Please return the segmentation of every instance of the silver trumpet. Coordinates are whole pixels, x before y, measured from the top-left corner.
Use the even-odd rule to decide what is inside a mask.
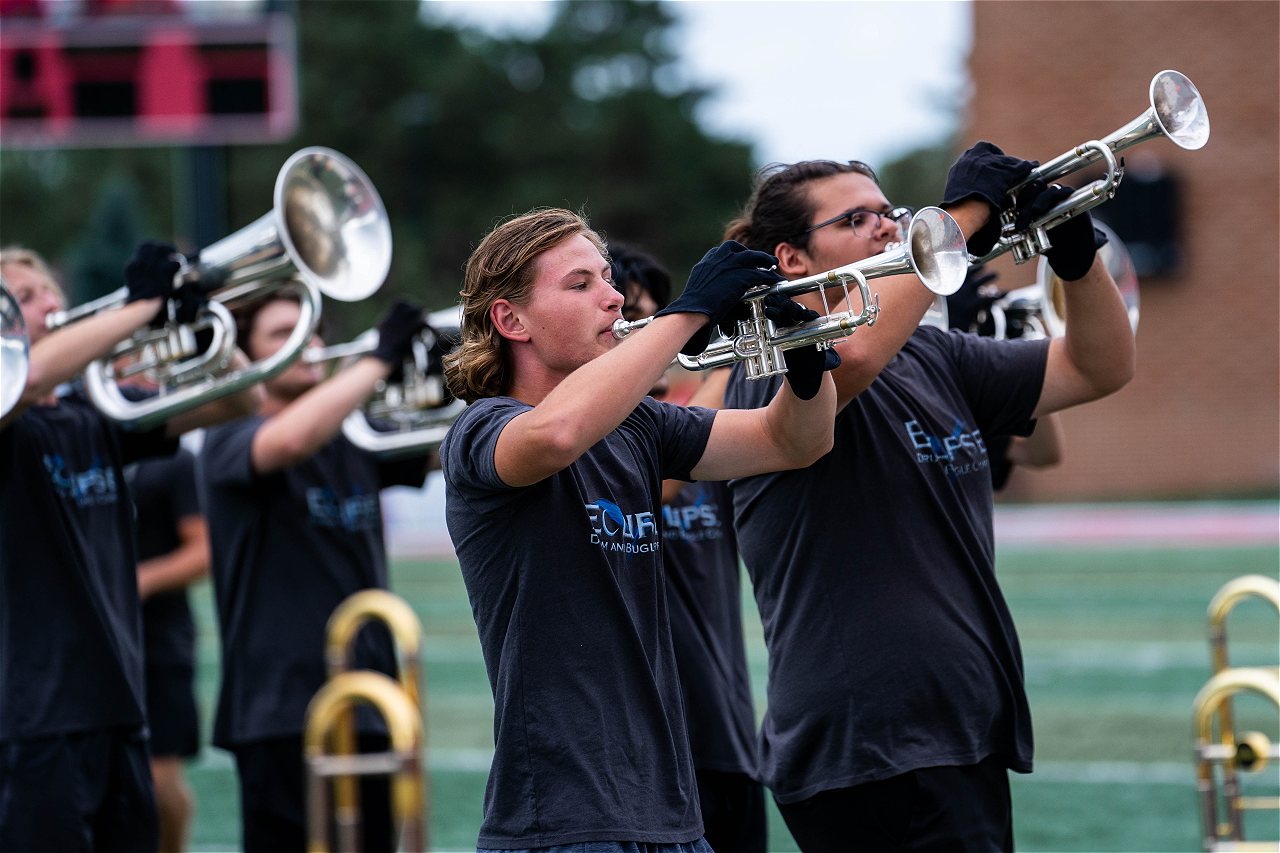
[[[914,214],[904,241],[890,246],[884,253],[822,273],[749,291],[743,296],[749,317],[738,322],[735,336],[714,341],[698,356],[678,355],[677,362],[688,370],[705,370],[743,362],[749,378],[758,379],[786,373],[784,351],[813,344],[826,350],[846,338],[861,325],[873,325],[879,313],[879,298],[870,294],[868,279],[913,272],[930,291],[942,295],[953,293],[963,284],[968,263],[964,236],[954,219],[940,208],[927,207]],[[764,315],[764,298],[775,293],[789,297],[816,291],[822,293],[823,316],[796,326],[779,329]],[[613,334],[619,340],[652,321],[653,317],[633,321],[615,320]],[[826,290],[838,287],[844,295],[833,304],[848,306],[843,310],[834,310]],[[851,283],[859,293],[861,309],[855,313],[850,290]]]
[[[402,368],[402,379],[398,382],[381,381],[371,399],[344,419],[342,432],[352,444],[383,458],[416,455],[437,449],[451,425],[466,407],[466,403],[449,393],[441,373],[431,364],[430,351],[439,343],[444,350],[452,349],[460,339],[461,306],[426,314],[429,328],[418,335]],[[377,347],[378,333],[372,328],[348,343],[305,350],[302,357],[307,364],[319,364],[359,357],[370,353]]]
[[[991,326],[991,336],[1000,339],[1039,339],[1062,336],[1066,333],[1067,319],[1064,282],[1053,272],[1046,259],[1040,256],[1036,283],[1009,291],[985,309],[986,316],[979,312],[976,331],[988,322]],[[1140,297],[1139,282],[1130,253],[1120,238],[1106,225],[1098,222],[1094,225],[1108,236],[1108,243],[1098,250],[1125,303],[1132,331],[1136,333],[1140,314]]]
[[[1077,190],[1020,233],[1015,228],[1015,211],[1007,210],[1001,214],[1002,233],[994,248],[983,257],[971,259],[974,264],[984,263],[1011,251],[1016,263],[1022,264],[1050,248],[1048,230],[1112,198],[1123,175],[1123,169],[1117,165],[1115,154],[1161,135],[1184,150],[1198,150],[1207,143],[1210,133],[1209,119],[1204,101],[1194,84],[1184,75],[1174,70],[1163,70],[1153,77],[1149,86],[1149,109],[1103,139],[1087,141],[1033,170],[1026,180],[1009,191],[1013,197],[1029,182],[1038,180],[1050,183],[1099,161],[1105,164],[1106,175]]]
[[[184,265],[175,277],[174,289],[191,284],[207,292],[210,300],[193,323],[175,323],[172,302],[168,307],[170,319],[160,328],[143,328],[84,371],[88,397],[108,418],[145,430],[175,414],[241,390],[279,374],[302,352],[319,322],[322,295],[342,301],[362,300],[381,287],[391,264],[391,230],[381,198],[367,176],[345,156],[328,148],[308,147],[291,154],[276,177],[272,209],[256,221],[202,250],[195,265]],[[298,323],[285,345],[271,357],[223,374],[235,351],[235,323],[230,309],[267,297],[284,288],[296,290],[302,309]],[[105,297],[50,316],[46,324],[53,329],[125,302],[128,289],[120,289]],[[126,400],[117,381],[144,372],[159,388],[159,395],[140,401]],[[211,343],[203,348],[196,341],[200,330],[211,334]]]
[[[16,405],[25,388],[29,369],[29,339],[20,307],[0,277],[0,417],[7,415]]]

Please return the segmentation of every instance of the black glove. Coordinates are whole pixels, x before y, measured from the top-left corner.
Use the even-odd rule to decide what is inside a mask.
[[[822,373],[840,366],[841,359],[834,349],[819,350],[815,344],[802,347],[786,350],[784,355],[787,366],[786,379],[796,397],[802,400],[808,400],[816,396],[821,384]],[[820,316],[818,312],[805,307],[792,299],[777,293],[771,293],[764,299],[764,313],[775,325],[784,328],[815,320]]]
[[[816,345],[808,345],[800,348],[785,350],[785,356],[787,367],[786,379],[796,397],[802,400],[812,399],[818,392],[821,384],[822,373],[837,368],[841,363],[841,358],[834,349],[819,350]]]
[[[174,293],[176,275],[181,267],[177,250],[172,244],[145,242],[138,246],[133,255],[124,268],[124,277],[128,290],[127,303],[154,298],[169,297]]]
[[[1009,204],[1009,190],[1026,179],[1039,162],[1025,160],[1004,154],[1000,148],[987,141],[980,141],[961,155],[949,170],[942,203],[943,207],[976,197],[988,203],[991,214],[986,224],[968,238],[967,244],[970,254],[981,256],[990,251],[1000,234],[999,212]]]
[[[377,326],[378,342],[371,355],[391,366],[394,373],[401,369],[404,361],[411,353],[413,341],[417,334],[427,327],[425,313],[421,307],[402,300],[397,300],[387,312]]]
[[[1089,213],[1085,211],[1046,231],[1052,245],[1044,254],[1054,272],[1065,281],[1078,280],[1087,274],[1094,260],[1097,250],[1109,242],[1105,233],[1094,227]],[[1071,187],[1055,184],[1046,187],[1043,181],[1034,181],[1019,192],[1018,207],[1015,219],[1016,230],[1023,231],[1074,192]]]
[[[208,302],[208,293],[196,282],[188,282],[181,285],[173,294],[171,298],[172,312],[173,319],[180,324],[191,324],[199,314],[201,310]]]
[[[655,316],[673,313],[696,313],[705,315],[710,322],[691,337],[682,349],[683,354],[695,356],[704,351],[710,338],[711,328],[740,310],[743,294],[754,287],[774,284],[785,279],[778,272],[769,268],[776,265],[776,258],[764,252],[750,250],[735,241],[727,241],[706,254],[693,268],[682,294],[666,307],[657,312]]]
[[[820,316],[817,312],[780,293],[775,292],[767,295],[763,301],[763,314],[778,327],[785,328],[793,326],[816,319]]]

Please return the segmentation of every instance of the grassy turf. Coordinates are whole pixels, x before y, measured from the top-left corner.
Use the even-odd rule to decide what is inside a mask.
[[[1210,598],[1225,581],[1248,572],[1276,576],[1278,556],[1272,548],[1054,550],[1002,550],[997,568],[1022,639],[1037,744],[1036,773],[1012,778],[1017,846],[1022,851],[1189,851],[1199,849],[1199,823],[1192,754],[1191,700],[1210,673],[1204,614]],[[426,701],[433,849],[474,849],[492,740],[492,706],[475,630],[457,566],[453,560],[403,561],[393,565],[394,587],[418,612],[426,633]],[[198,804],[193,843],[197,850],[226,850],[238,847],[238,795],[233,766],[224,753],[208,747],[188,771]],[[1228,622],[1233,664],[1277,664],[1277,616],[1260,602],[1244,602]],[[194,595],[200,634],[199,690],[207,731],[217,684],[217,638],[207,584]],[[744,613],[758,708],[764,705],[765,654],[753,601],[744,595]],[[1236,702],[1241,726],[1277,735],[1276,710],[1249,695]],[[1280,838],[1275,813],[1252,815],[1248,828],[1255,839]],[[770,850],[797,849],[775,811],[770,812]],[[1276,794],[1280,782],[1274,764],[1250,783],[1250,794]]]

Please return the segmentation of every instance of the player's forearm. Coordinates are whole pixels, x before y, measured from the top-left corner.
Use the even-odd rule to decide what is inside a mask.
[[[556,443],[575,458],[618,426],[649,392],[668,367],[682,346],[706,319],[701,315],[680,313],[662,316],[608,352],[581,366],[566,377],[535,407],[526,426],[543,423],[551,430],[561,431],[563,435]]]
[[[766,409],[767,426],[780,462],[784,463],[778,469],[800,467],[811,464],[831,449],[837,400],[836,388],[830,372],[823,374],[818,393],[811,400],[802,400],[795,396],[785,382]]]
[[[880,297],[880,311],[874,326],[861,326],[835,348],[841,358],[841,364],[832,371],[838,396],[838,406],[842,407],[868,387],[915,331],[921,319],[933,302],[935,296],[913,275],[901,275],[873,281],[871,291]]]
[[[1133,377],[1136,366],[1136,347],[1125,304],[1099,253],[1085,278],[1064,283],[1066,314],[1069,320],[1064,338],[1065,351],[1070,361],[1098,397],[1113,393],[1122,387]]]
[[[23,399],[39,399],[51,393],[56,386],[73,378],[92,362],[109,354],[115,346],[152,318],[160,308],[163,300],[157,298],[136,301],[113,309],[100,311],[91,316],[49,333],[31,347],[27,384]]]
[[[337,435],[345,418],[369,398],[377,382],[388,375],[390,368],[384,361],[370,357],[364,357],[309,390],[266,421],[254,436],[253,457],[255,471],[262,473],[289,467],[313,455]]]
[[[140,598],[144,600],[157,593],[184,588],[206,576],[209,570],[210,559],[207,546],[188,544],[172,552],[140,562],[138,566],[138,584]]]

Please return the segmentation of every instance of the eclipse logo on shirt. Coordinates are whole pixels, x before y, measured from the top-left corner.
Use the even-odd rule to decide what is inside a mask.
[[[980,431],[976,429],[966,429],[964,424],[957,420],[951,434],[940,437],[928,433],[916,419],[904,421],[904,428],[916,452],[917,462],[921,464],[938,463],[948,477],[953,478],[986,470],[990,467],[987,451]]]
[[[720,508],[718,502],[709,499],[705,493],[700,492],[695,502],[681,506],[663,505],[662,510],[664,528],[663,535],[665,539],[697,542],[721,538],[723,534],[720,518]]]
[[[625,513],[619,505],[603,499],[584,505],[592,526],[591,543],[600,545],[603,550],[630,554],[651,552],[656,550],[659,544],[657,523],[653,512],[647,511],[631,514]]]
[[[77,506],[86,507],[106,505],[116,503],[118,492],[114,469],[101,463],[99,458],[95,457],[90,467],[80,472],[67,472],[65,460],[60,454],[46,454],[41,458],[55,492],[64,499],[73,501]]]
[[[342,529],[351,532],[375,528],[380,525],[380,516],[378,498],[376,494],[364,494],[358,493],[346,498],[339,498],[330,487],[311,487],[305,492],[310,517],[313,523],[320,526]]]

